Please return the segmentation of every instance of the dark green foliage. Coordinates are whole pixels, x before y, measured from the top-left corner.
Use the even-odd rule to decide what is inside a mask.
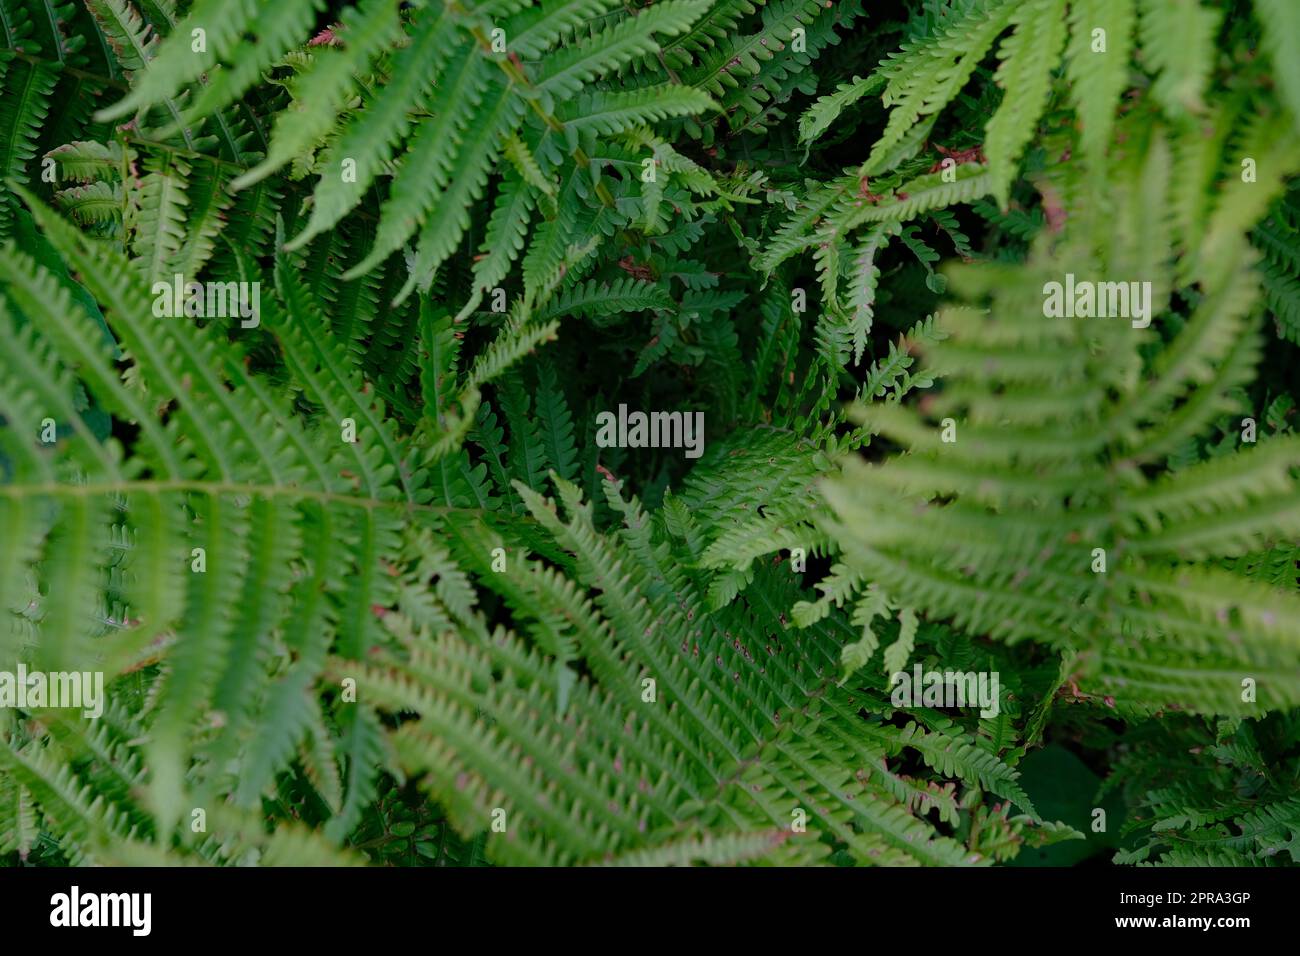
[[[103,672],[108,694],[102,715],[31,703],[0,708],[0,857],[40,864],[796,864],[975,865],[1109,859],[1122,863],[1269,865],[1300,863],[1300,443],[1294,432],[1300,338],[1299,23],[1289,0],[930,0],[877,4],[815,0],[477,0],[0,2],[0,580],[0,671]],[[1065,278],[1150,284],[1150,321],[1049,316],[1044,293]],[[609,447],[606,414],[621,407],[704,419],[699,447]],[[897,698],[895,675],[916,669],[998,675],[994,708]],[[209,290],[256,287],[256,312],[163,309],[176,276]]]

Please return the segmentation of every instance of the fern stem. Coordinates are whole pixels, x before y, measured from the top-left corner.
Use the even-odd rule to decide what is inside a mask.
[[[451,514],[464,509],[423,504],[401,500],[384,500],[288,486],[267,485],[233,482],[209,482],[194,480],[135,480],[98,482],[91,484],[69,484],[56,482],[34,483],[20,483],[0,485],[0,497],[21,500],[40,497],[77,497],[137,493],[192,492],[214,495],[227,494],[241,494],[265,497],[283,497],[349,505],[369,509],[392,508],[405,511]]]
[[[532,85],[520,67],[507,57],[495,60],[511,82],[526,89],[533,90]],[[529,96],[528,101],[533,111],[553,132],[562,133],[565,125],[553,115],[542,108],[537,96]],[[596,181],[593,186],[603,205],[612,209],[615,204],[614,198],[605,185]],[[579,167],[589,169],[592,161],[580,146],[575,146],[571,152],[571,156]],[[483,33],[482,28],[475,26],[470,30],[478,42],[484,47],[490,49],[491,45],[489,40]],[[459,5],[448,5],[454,7]]]
[[[214,156],[143,137],[125,130],[119,130],[119,137],[125,143],[154,150],[158,150],[189,159],[206,162],[213,165],[227,167],[240,173],[247,172],[247,166]]]
[[[59,61],[31,54],[19,49],[10,49],[5,51],[10,56],[36,66],[46,66],[52,68],[56,73],[69,75],[94,82],[126,92],[129,88],[125,82],[65,65]]]

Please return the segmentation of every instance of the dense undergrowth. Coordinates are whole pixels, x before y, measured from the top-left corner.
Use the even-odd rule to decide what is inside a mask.
[[[1300,440],[1294,435],[1300,337],[1300,7],[1289,0],[770,0],[513,0],[329,3],[313,0],[0,0],[0,615],[0,670],[105,675],[102,714],[0,698],[0,853],[8,863],[382,863],[390,865],[768,863],[972,865],[1081,862],[1278,865],[1300,861]],[[991,700],[899,699],[897,674],[981,674]],[[637,434],[635,412],[677,415]]]

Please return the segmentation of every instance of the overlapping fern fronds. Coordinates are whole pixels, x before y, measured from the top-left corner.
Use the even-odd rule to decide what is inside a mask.
[[[48,863],[796,864],[985,865],[1069,839],[1123,862],[1265,864],[1296,861],[1295,714],[1300,707],[1300,455],[1285,364],[1296,335],[1295,134],[1300,125],[1294,13],[1279,0],[1225,9],[1206,0],[963,0],[887,7],[803,0],[486,0],[64,3],[0,0],[0,443],[0,670],[102,671],[109,691],[102,717],[41,705],[0,708],[0,858]],[[1089,749],[1131,811],[1119,842],[1101,842],[1087,817],[1045,818],[1027,757],[1041,746]],[[619,405],[705,413],[705,450],[601,447],[597,416]],[[1150,320],[1047,317],[1044,287],[1065,278],[1150,283]],[[913,667],[1000,674],[992,712],[896,702],[890,678]],[[160,314],[156,287],[180,280],[259,287],[256,314]]]

